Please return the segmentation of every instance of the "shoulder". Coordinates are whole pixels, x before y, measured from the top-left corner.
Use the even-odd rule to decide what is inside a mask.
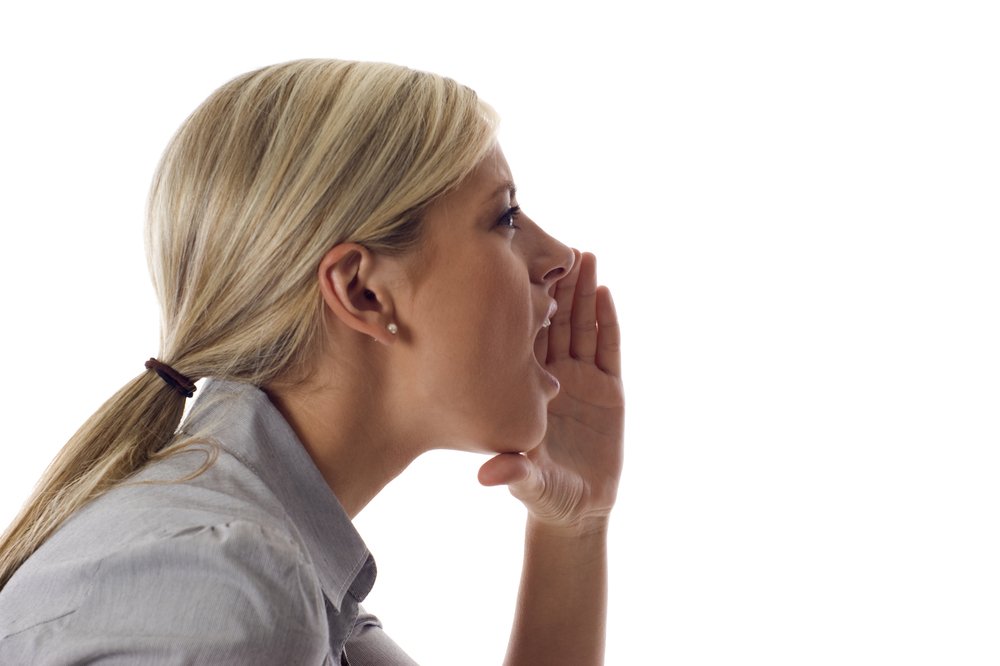
[[[310,562],[298,544],[285,533],[250,521],[236,520],[222,523],[195,526],[134,540],[99,558],[65,560],[27,576],[16,576],[0,596],[0,658],[9,659],[19,655],[45,656],[56,661],[85,661],[112,654],[127,655],[140,661],[182,657],[199,661],[321,662],[328,648],[327,625],[323,597]],[[59,603],[38,603],[53,596]]]
[[[42,557],[64,558],[69,554],[99,558],[141,543],[159,543],[165,547],[172,543],[171,539],[198,534],[201,541],[242,536],[251,525],[274,536],[283,535],[283,541],[294,542],[298,535],[284,508],[265,484],[238,460],[220,448],[199,445],[150,464],[134,477],[113,488],[81,509],[64,523],[41,548]],[[238,526],[235,531],[221,529],[227,525]]]

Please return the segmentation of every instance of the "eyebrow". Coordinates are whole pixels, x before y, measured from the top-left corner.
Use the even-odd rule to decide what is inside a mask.
[[[511,199],[515,198],[517,189],[513,181],[505,181],[502,185],[495,190],[483,203],[489,203],[493,201],[502,194],[508,193]]]

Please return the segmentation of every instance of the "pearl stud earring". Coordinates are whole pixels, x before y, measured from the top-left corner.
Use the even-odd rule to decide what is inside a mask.
[[[395,336],[398,332],[398,326],[394,323],[389,323],[386,327],[389,333]]]

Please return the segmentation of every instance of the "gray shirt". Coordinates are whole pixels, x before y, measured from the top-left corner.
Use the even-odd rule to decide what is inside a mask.
[[[201,442],[181,453],[150,463],[136,476],[78,511],[33,554],[0,592],[0,664],[120,663],[125,664],[414,664],[383,632],[379,621],[359,607],[375,582],[376,568],[372,556],[291,427],[259,388],[244,384],[209,379],[182,429]],[[214,456],[211,467],[196,474]]]

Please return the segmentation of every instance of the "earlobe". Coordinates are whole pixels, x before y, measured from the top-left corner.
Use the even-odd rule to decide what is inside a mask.
[[[381,287],[376,255],[362,245],[354,243],[344,243],[331,248],[320,262],[318,273],[320,290],[326,306],[339,322],[366,336],[388,344],[396,338],[397,326],[393,321],[393,311],[388,292]]]

